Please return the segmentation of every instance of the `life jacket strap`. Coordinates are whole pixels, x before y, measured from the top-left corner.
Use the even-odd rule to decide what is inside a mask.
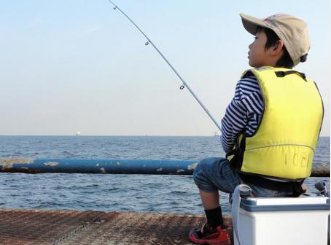
[[[251,175],[239,173],[240,177],[243,181],[245,184],[250,185],[250,184],[255,185],[259,187],[271,190],[273,190],[281,192],[291,193],[293,194],[289,194],[290,196],[297,197],[304,193],[304,191],[302,187],[302,184],[304,180],[292,181],[288,181],[286,182],[273,180],[256,175]]]
[[[228,158],[230,156],[234,155],[232,159],[230,161],[230,167],[234,170],[240,170],[243,162],[243,158],[246,146],[246,136],[244,133],[240,141],[240,137],[238,137],[236,142],[235,147],[233,150],[226,154],[226,158]]]
[[[307,80],[306,81],[306,76],[305,74],[294,70],[289,70],[291,71],[276,71],[275,73],[277,77],[285,77],[286,75],[295,74],[296,74],[303,78],[306,82]]]

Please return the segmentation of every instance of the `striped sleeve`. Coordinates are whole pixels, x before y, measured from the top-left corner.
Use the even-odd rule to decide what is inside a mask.
[[[221,139],[222,147],[226,153],[230,152],[233,148],[239,134],[244,133],[248,135],[253,135],[257,129],[263,114],[264,107],[264,103],[261,91],[258,82],[254,75],[247,77],[243,78],[237,83],[234,97],[228,106],[225,114],[222,120],[221,124],[221,130],[222,134]]]

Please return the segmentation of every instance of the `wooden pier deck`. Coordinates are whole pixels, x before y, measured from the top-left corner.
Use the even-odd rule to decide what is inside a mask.
[[[11,245],[36,245],[43,244],[66,245],[82,244],[87,245],[100,245],[104,244],[119,245],[132,245],[136,244],[153,245],[173,245],[177,244],[186,245],[191,244],[188,238],[188,234],[191,228],[201,226],[205,220],[204,216],[192,215],[165,214],[153,213],[115,212],[81,211],[41,210],[24,210],[0,209],[0,244]],[[231,219],[228,215],[225,219],[226,224],[232,227]],[[230,230],[231,238],[233,232]]]

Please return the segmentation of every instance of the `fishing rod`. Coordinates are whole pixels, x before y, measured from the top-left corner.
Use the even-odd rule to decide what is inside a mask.
[[[114,6],[113,9],[116,10],[118,9],[133,25],[134,25],[147,40],[148,41],[144,44],[147,46],[149,44],[151,44],[154,48],[161,56],[164,60],[170,67],[175,73],[180,80],[181,80],[183,84],[180,88],[181,90],[185,88],[186,87],[200,105],[204,110],[210,118],[218,128],[221,132],[221,128],[219,124],[218,123],[199,99],[185,81],[171,64],[165,57],[161,52],[150,39],[138,26],[129,16],[118,7],[115,3],[110,0],[107,0]]]

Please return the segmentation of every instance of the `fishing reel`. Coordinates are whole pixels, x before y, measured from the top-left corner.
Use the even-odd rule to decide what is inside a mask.
[[[319,191],[318,195],[321,196],[329,197],[329,195],[325,181],[321,181],[316,183],[315,184],[315,188]]]

